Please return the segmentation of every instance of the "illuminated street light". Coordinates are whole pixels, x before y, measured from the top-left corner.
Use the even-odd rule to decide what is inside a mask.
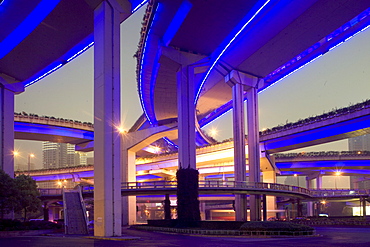
[[[123,134],[127,133],[127,130],[121,126],[117,126],[116,128],[120,134]]]
[[[216,128],[212,128],[210,131],[210,135],[213,137],[216,137],[218,133],[218,130]]]

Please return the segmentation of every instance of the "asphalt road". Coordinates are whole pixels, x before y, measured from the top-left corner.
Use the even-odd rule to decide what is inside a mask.
[[[65,236],[60,234],[56,234],[48,236],[34,236],[26,237],[4,238],[0,239],[0,247],[93,247],[101,247],[105,246],[114,247],[118,246],[141,247],[223,247],[230,246],[234,247],[243,246],[270,246],[277,247],[282,246],[287,247],[292,246],[296,247],[305,246],[337,246],[335,247],[348,246],[354,247],[361,246],[370,246],[370,228],[344,228],[322,227],[316,227],[317,233],[321,236],[312,237],[276,238],[257,238],[235,237],[211,237],[182,235],[161,233],[149,232],[127,229],[122,232],[124,236],[138,237],[134,240],[112,240],[90,239],[83,236]]]

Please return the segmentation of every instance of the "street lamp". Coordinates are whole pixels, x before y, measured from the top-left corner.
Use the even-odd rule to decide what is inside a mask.
[[[28,156],[28,176],[30,176],[30,172],[31,158],[34,158],[36,156],[32,153],[31,152]]]

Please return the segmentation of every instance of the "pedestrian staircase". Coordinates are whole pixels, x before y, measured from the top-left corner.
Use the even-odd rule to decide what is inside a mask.
[[[64,210],[64,214],[65,234],[88,234],[87,218],[85,204],[84,204],[81,192],[78,190],[64,190],[63,193]]]

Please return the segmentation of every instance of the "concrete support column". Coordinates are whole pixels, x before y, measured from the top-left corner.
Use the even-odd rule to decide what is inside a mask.
[[[263,194],[262,196],[263,212],[263,221],[267,221],[268,217],[267,219],[267,199],[266,194]]]
[[[182,65],[180,70],[177,73],[177,83],[178,105],[178,135],[179,145],[178,156],[179,168],[191,168],[196,169],[196,158],[195,135],[195,125],[194,86],[194,74],[193,67],[185,65]]]
[[[267,219],[271,217],[275,217],[276,215],[276,196],[271,196],[267,195],[266,198],[266,199]],[[262,178],[264,183],[276,183],[276,172],[274,171],[263,171],[262,174]]]
[[[308,189],[312,189],[312,179],[311,179],[307,177],[306,178],[306,188]]]
[[[94,155],[95,173],[94,178],[95,182],[94,199],[94,236],[121,236],[121,215],[122,211],[121,206],[121,158],[120,137],[117,128],[120,124],[120,11],[117,4],[114,0],[109,1],[104,1],[95,9],[94,22],[94,40],[95,44],[94,49],[94,136],[95,142]]]
[[[16,93],[23,92],[24,88],[22,84],[18,83],[11,84],[7,84],[7,81],[0,76],[0,169],[4,170],[6,173],[12,177],[14,177],[14,114],[14,97]]]
[[[245,125],[244,120],[245,116],[244,103],[244,86],[240,83],[236,82],[232,82],[233,111],[233,131],[234,153],[234,178],[236,182],[246,182],[246,165],[245,142]],[[246,194],[235,194],[235,221],[247,221],[247,215]]]
[[[244,105],[244,93],[246,90],[248,100],[247,104],[248,142],[249,177],[250,182],[260,182],[260,166],[258,116],[257,92],[258,84],[258,79],[252,76],[233,70],[225,78],[225,82],[232,87],[233,97],[233,126],[234,148],[234,173],[235,181],[246,182],[245,143]],[[235,194],[235,210],[236,220],[246,220],[246,209],[245,196],[240,194]],[[261,204],[260,195],[251,195],[250,198],[251,220],[261,220]]]
[[[317,174],[316,181],[316,189],[321,189],[322,187],[322,176],[320,173],[318,176]]]
[[[362,214],[363,218],[366,218],[366,198],[360,198],[361,201],[362,199]]]
[[[245,116],[244,105],[244,85],[237,83],[232,87],[233,99],[233,129],[234,151],[234,178],[236,182],[246,182],[246,165],[245,142],[245,125],[244,120]],[[235,217],[236,221],[247,221],[247,211],[246,194],[235,194]]]
[[[122,182],[124,183],[131,182],[135,182],[136,180],[136,168],[135,164],[136,154],[134,151],[127,150],[127,148],[123,148],[122,156],[122,160],[123,164],[122,167]],[[123,196],[122,199],[122,225],[131,225],[136,224],[136,196]],[[123,147],[127,146],[124,144],[122,144]]]
[[[307,216],[314,216],[313,202],[312,201],[308,201],[310,202],[307,202]]]
[[[247,138],[248,142],[248,153],[249,175],[249,182],[260,182],[260,161],[259,138],[259,132],[258,109],[258,102],[257,87],[251,87],[247,92],[247,116],[248,134]],[[250,217],[251,221],[261,221],[261,202],[260,195],[250,195]]]

